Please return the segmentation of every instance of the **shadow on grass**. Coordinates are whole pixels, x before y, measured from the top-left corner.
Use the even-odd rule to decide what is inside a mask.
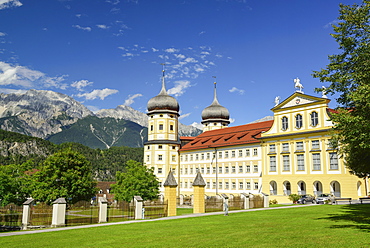
[[[370,204],[353,204],[351,205],[345,205],[341,207],[340,211],[336,214],[328,214],[328,217],[320,218],[321,219],[325,219],[333,221],[338,223],[339,224],[332,225],[331,228],[355,228],[363,231],[370,232]],[[346,223],[341,224],[338,222],[346,222]],[[354,224],[350,224],[348,222],[350,222]]]

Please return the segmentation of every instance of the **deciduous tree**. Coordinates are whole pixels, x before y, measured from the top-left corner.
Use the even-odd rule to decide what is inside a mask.
[[[337,23],[333,25],[334,31],[333,37],[339,45],[340,53],[328,57],[330,62],[323,70],[314,72],[313,76],[320,79],[321,82],[328,82],[331,84],[325,89],[317,89],[318,92],[324,90],[330,94],[339,94],[337,101],[340,105],[331,118],[334,124],[334,131],[333,140],[342,155],[344,155],[346,164],[354,173],[360,177],[364,177],[370,173],[370,1],[364,0],[362,4],[346,5],[340,4],[340,14]]]
[[[112,185],[112,191],[115,195],[115,200],[120,200],[131,201],[135,195],[140,196],[145,200],[156,199],[159,193],[159,182],[151,169],[150,169],[138,162],[131,160],[127,162],[127,165],[124,172],[117,171],[116,176],[116,184]]]
[[[34,185],[32,195],[32,197],[38,200],[49,204],[56,199],[61,197],[66,198],[67,202],[74,203],[83,200],[89,200],[97,193],[96,183],[92,178],[90,162],[82,155],[70,149],[66,149],[56,153],[48,157],[39,171],[34,174]]]

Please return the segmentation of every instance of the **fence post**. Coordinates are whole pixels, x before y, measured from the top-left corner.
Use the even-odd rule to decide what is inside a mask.
[[[193,197],[193,213],[205,213],[205,188],[206,184],[200,172],[198,171],[195,179],[192,185],[194,190],[192,191],[194,192]]]
[[[244,199],[244,209],[250,209],[250,206],[249,195],[248,195],[245,193],[241,193],[241,195]]]
[[[65,198],[59,198],[52,203],[53,205],[52,223],[52,227],[64,226],[65,225],[66,207],[66,202]]]
[[[264,208],[268,208],[269,206],[269,195],[266,194],[262,192],[261,194],[262,194],[264,202]]]
[[[106,198],[104,197],[100,197],[98,198],[99,206],[99,223],[106,222],[107,222],[107,213],[108,207],[107,209],[108,202]]]
[[[177,215],[176,196],[176,189],[178,184],[177,183],[173,175],[172,171],[170,171],[164,184],[163,183],[165,190],[165,200],[167,200],[168,207],[167,210],[167,216],[175,216]]]
[[[250,208],[254,208],[254,204],[255,206],[254,201],[254,195],[253,194],[249,194],[249,206]]]
[[[135,213],[135,219],[142,219],[144,218],[143,213],[143,199],[139,196],[134,196]]]
[[[30,216],[31,204],[33,203],[34,199],[30,198],[24,202],[23,205],[22,222],[22,230],[27,230],[27,226],[28,226],[30,220]]]

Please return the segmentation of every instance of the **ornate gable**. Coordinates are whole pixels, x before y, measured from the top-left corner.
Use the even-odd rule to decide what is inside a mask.
[[[296,92],[293,94],[285,100],[273,108],[272,107],[272,111],[276,111],[277,110],[291,107],[308,104],[315,103],[319,104],[320,103],[324,103],[330,100],[327,99],[304,94],[297,92]]]

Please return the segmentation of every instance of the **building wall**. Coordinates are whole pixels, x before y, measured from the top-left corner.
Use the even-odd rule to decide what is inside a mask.
[[[306,194],[317,195],[321,193],[330,193],[338,197],[347,197],[356,198],[365,195],[363,183],[359,178],[350,174],[344,163],[343,159],[339,157],[336,150],[331,147],[330,142],[332,124],[327,113],[327,106],[328,100],[304,95],[296,94],[289,98],[280,105],[274,108],[274,124],[270,130],[261,135],[262,139],[263,175],[263,191],[270,195],[270,199],[276,199],[280,202],[289,202],[288,197],[289,194]],[[317,113],[317,118],[311,115],[313,112]],[[284,120],[289,126],[284,126]],[[299,114],[302,118],[296,118]]]
[[[187,195],[191,195],[193,190],[191,186],[198,170],[200,171],[206,183],[205,191],[208,196],[224,193],[228,194],[253,193],[259,193],[262,185],[261,176],[261,169],[262,165],[261,156],[261,148],[259,144],[253,145],[249,145],[229,147],[213,148],[198,150],[188,151],[180,153],[180,166],[177,178],[179,180],[180,194]]]

